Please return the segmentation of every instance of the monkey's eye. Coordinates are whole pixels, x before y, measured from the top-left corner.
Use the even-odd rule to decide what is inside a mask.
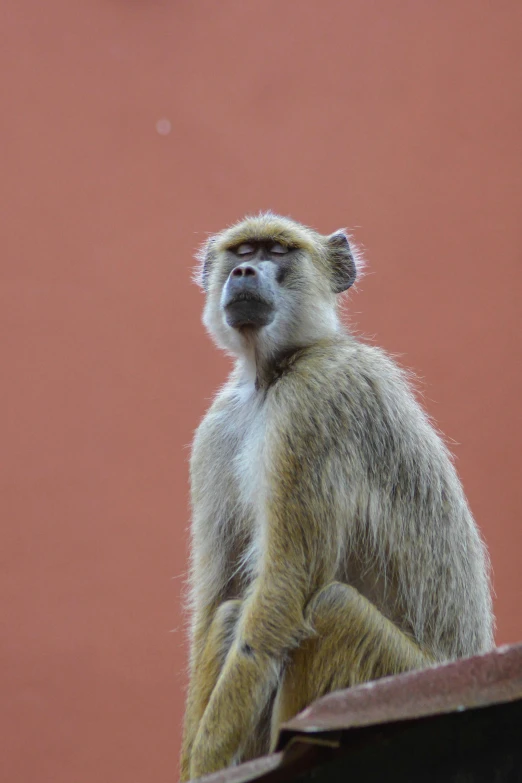
[[[253,244],[243,243],[236,248],[235,253],[240,256],[250,254],[254,252],[254,248]]]
[[[279,243],[275,243],[271,246],[270,250],[271,254],[281,254],[279,255],[285,254],[288,252],[288,248]]]

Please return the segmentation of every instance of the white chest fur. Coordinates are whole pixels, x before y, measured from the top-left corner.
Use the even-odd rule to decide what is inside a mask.
[[[237,422],[240,428],[238,442],[238,449],[233,461],[232,469],[238,493],[239,502],[246,517],[252,514],[257,517],[261,510],[260,506],[264,480],[264,450],[266,435],[266,427],[265,410],[261,401],[257,399],[244,402]]]
[[[256,573],[262,552],[265,532],[263,503],[265,476],[264,456],[266,439],[266,418],[264,397],[252,387],[235,389],[223,395],[217,406],[209,411],[198,432],[195,444],[192,468],[194,515],[194,531],[206,555],[206,561],[213,574],[212,581],[228,582],[238,574],[248,581]]]

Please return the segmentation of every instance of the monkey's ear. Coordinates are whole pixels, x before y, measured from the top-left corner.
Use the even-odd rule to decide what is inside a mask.
[[[356,279],[357,273],[357,268],[354,255],[347,236],[344,230],[338,230],[327,238],[327,242],[328,258],[331,272],[332,286],[335,293],[340,293],[352,286]]]
[[[211,267],[212,263],[215,259],[214,247],[216,238],[213,236],[206,240],[198,251],[196,255],[198,263],[194,275],[194,280],[206,293],[208,290],[208,285]]]

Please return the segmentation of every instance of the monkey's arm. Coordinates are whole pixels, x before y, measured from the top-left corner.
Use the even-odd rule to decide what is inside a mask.
[[[274,393],[268,403],[271,407],[267,414],[270,425],[265,438],[265,491],[258,521],[264,533],[259,574],[244,601],[232,645],[198,729],[191,756],[190,773],[194,777],[225,767],[242,751],[249,733],[253,731],[266,704],[278,683],[285,658],[311,631],[304,617],[306,604],[315,592],[334,578],[338,548],[338,537],[333,516],[324,497],[321,462],[323,454],[311,447],[311,440],[324,441],[324,433],[311,432],[309,411],[313,409],[313,400],[304,406],[301,395],[299,410],[289,410],[287,399],[299,399],[294,395]],[[331,449],[328,442],[320,448]]]
[[[218,678],[230,645],[241,607],[241,600],[231,600],[223,603],[214,611],[200,609],[197,613],[192,645],[190,681],[185,712],[180,767],[181,782],[190,778],[190,761],[192,746],[202,717]]]
[[[322,562],[330,561],[316,533],[314,498],[299,462],[301,454],[293,453],[293,445],[287,443],[275,425],[266,435],[266,452],[271,457],[266,467],[268,491],[261,509],[259,523],[266,529],[259,574],[244,602],[232,645],[199,727],[192,750],[190,768],[191,778],[228,766],[241,750],[277,684],[286,652],[297,646],[306,633],[303,611],[309,597],[327,574],[320,574]]]
[[[203,696],[202,681],[199,676],[200,664],[209,645],[207,645],[207,641],[215,607],[207,607],[194,610],[192,636],[190,646],[190,657],[189,680],[184,714],[180,760],[180,781],[187,781],[190,777],[190,756],[194,740],[200,720],[206,705]]]
[[[217,680],[231,642],[239,613],[240,601],[226,601],[229,559],[219,531],[233,527],[234,500],[229,500],[232,494],[227,483],[227,464],[223,460],[223,436],[222,413],[231,405],[226,390],[222,390],[196,431],[191,458],[191,501],[192,507],[190,589],[191,617],[189,680],[183,725],[183,735],[180,764],[182,780],[188,780],[191,749],[199,724]],[[220,475],[220,484],[210,477]]]

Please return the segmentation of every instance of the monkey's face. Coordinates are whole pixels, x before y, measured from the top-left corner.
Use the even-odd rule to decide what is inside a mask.
[[[226,323],[231,327],[238,330],[257,329],[268,326],[274,319],[280,304],[278,288],[291,267],[293,249],[278,242],[251,240],[229,250],[230,260],[233,266],[223,287],[220,304],[225,316]]]
[[[340,233],[324,237],[294,222],[268,213],[255,218],[249,218],[238,225],[210,239],[201,253],[201,281],[207,295],[203,321],[219,346],[239,355],[252,347],[266,356],[314,342],[338,329],[336,294],[350,286],[355,278],[355,265],[346,236]]]

